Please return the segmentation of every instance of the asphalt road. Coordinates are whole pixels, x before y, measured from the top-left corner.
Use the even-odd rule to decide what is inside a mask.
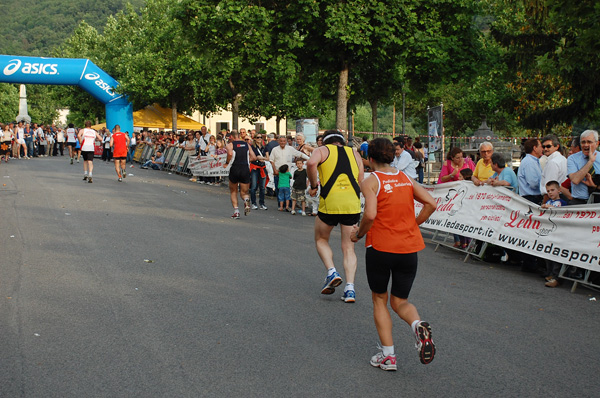
[[[431,323],[438,354],[429,366],[420,365],[408,326],[395,318],[395,341],[399,364],[398,372],[385,372],[370,366],[368,360],[376,351],[377,336],[372,317],[372,305],[364,271],[364,246],[357,245],[359,263],[356,304],[343,303],[338,292],[329,297],[320,294],[325,271],[314,249],[312,230],[314,219],[276,212],[274,201],[268,200],[269,211],[257,211],[233,221],[227,188],[192,184],[184,177],[163,172],[128,168],[129,176],[119,184],[112,165],[95,160],[94,184],[82,182],[82,164],[69,165],[65,157],[13,161],[0,164],[0,397],[377,397],[384,396],[485,397],[598,397],[600,388],[600,294],[582,287],[570,294],[570,283],[555,289],[544,288],[542,278],[508,266],[472,261],[464,264],[461,256],[446,249],[434,252],[432,244],[420,253],[419,272],[410,297],[424,319]],[[339,265],[339,231],[332,238]]]

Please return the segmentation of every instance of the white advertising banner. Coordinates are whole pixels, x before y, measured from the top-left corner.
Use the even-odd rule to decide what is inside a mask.
[[[202,156],[198,159],[195,157],[190,157],[188,167],[194,176],[211,177],[228,176],[231,164],[225,168],[223,167],[226,161],[227,154],[222,154],[215,157],[211,156]]]
[[[596,271],[600,271],[600,205],[596,204],[572,206],[544,209],[524,199],[506,188],[486,186],[477,187],[470,182],[461,181],[425,187],[436,200],[437,204],[436,210],[426,222],[421,225],[425,228],[449,232],[487,242],[510,249],[558,262]],[[421,203],[415,202],[415,210],[418,215],[422,207]]]

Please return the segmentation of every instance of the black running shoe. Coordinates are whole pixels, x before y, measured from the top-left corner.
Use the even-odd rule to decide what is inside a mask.
[[[429,364],[434,358],[435,354],[435,346],[432,337],[431,329],[430,325],[426,322],[421,322],[417,325],[416,332],[416,341],[417,339],[416,347],[418,351],[421,363],[425,364]]]

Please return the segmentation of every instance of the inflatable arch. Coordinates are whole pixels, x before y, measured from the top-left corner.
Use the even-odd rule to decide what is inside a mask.
[[[0,83],[63,85],[77,85],[85,90],[105,105],[107,128],[111,129],[118,124],[123,132],[133,133],[133,107],[125,95],[116,94],[113,90],[118,86],[118,82],[88,59],[73,59],[13,56],[7,55],[0,55]]]

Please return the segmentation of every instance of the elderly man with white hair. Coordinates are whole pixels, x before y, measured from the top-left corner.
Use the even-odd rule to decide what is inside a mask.
[[[472,177],[472,181],[476,186],[480,186],[484,184],[489,178],[493,176],[495,172],[492,168],[492,163],[491,158],[493,154],[493,146],[490,142],[486,141],[481,143],[479,147],[480,159],[477,163]]]
[[[581,151],[569,156],[567,163],[567,172],[571,181],[572,199],[569,203],[570,205],[587,203],[590,195],[589,188],[598,188],[597,180],[592,176],[600,176],[600,157],[598,157],[598,132],[594,130],[586,130],[580,136],[580,145]]]

